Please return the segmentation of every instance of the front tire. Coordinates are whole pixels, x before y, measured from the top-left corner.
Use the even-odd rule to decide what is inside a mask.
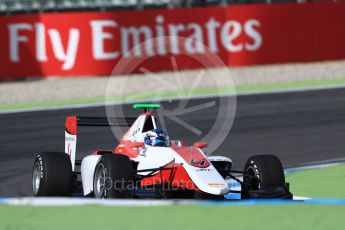
[[[130,160],[127,156],[120,154],[103,154],[101,159],[96,166],[94,174],[93,184],[93,188],[94,194],[96,198],[132,198],[133,196],[131,189],[134,185],[133,178],[134,178],[134,174],[132,162]]]
[[[72,169],[71,162],[69,157],[66,153],[54,152],[44,152],[36,156],[34,163],[32,177],[32,187],[34,196],[70,196],[72,188]]]
[[[241,197],[242,199],[255,198],[267,198],[292,199],[293,197],[292,193],[289,190],[289,185],[285,183],[285,178],[283,169],[282,165],[280,161],[276,156],[272,155],[258,155],[249,158],[245,166],[245,172],[243,181],[242,186]]]
[[[284,171],[282,165],[280,161],[276,156],[272,155],[257,155],[249,158],[245,165],[244,171],[247,175],[244,178],[244,183],[247,187],[247,188],[251,190],[266,189],[274,187],[283,187],[285,184],[285,180]]]

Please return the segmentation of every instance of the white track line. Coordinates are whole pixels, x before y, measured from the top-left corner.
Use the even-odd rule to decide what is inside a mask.
[[[338,85],[332,85],[328,86],[304,87],[292,89],[276,90],[257,91],[247,92],[241,92],[233,94],[206,95],[199,96],[179,97],[172,97],[152,100],[148,99],[138,100],[127,102],[122,102],[102,103],[104,102],[85,104],[79,104],[59,106],[49,106],[35,107],[27,109],[16,109],[10,110],[0,111],[0,115],[3,114],[20,113],[31,112],[44,111],[61,110],[68,109],[89,108],[102,106],[109,105],[115,105],[130,104],[146,102],[150,101],[150,102],[178,100],[200,99],[213,98],[228,96],[247,96],[256,95],[275,94],[288,93],[308,91],[314,91],[334,89],[340,89],[345,88],[344,84],[340,86]]]
[[[331,159],[320,161],[311,162],[304,166],[299,166],[291,168],[286,168],[285,171],[284,169],[285,173],[290,173],[309,169],[313,169],[322,168],[334,166],[345,163],[345,157],[343,158],[339,158]]]
[[[151,207],[160,206],[183,205],[197,205],[208,204],[213,201],[207,200],[175,200],[177,199],[169,200],[160,200],[156,199],[144,200],[135,199],[137,200],[121,199],[104,199],[82,198],[62,198],[64,197],[46,198],[24,197],[22,198],[6,198],[0,199],[0,204],[10,205],[17,206],[82,206],[86,205],[109,206],[134,207]],[[294,196],[293,200],[300,201],[306,200],[310,200],[312,198],[304,197]],[[215,202],[218,204],[235,204],[237,203],[230,200],[223,202]]]

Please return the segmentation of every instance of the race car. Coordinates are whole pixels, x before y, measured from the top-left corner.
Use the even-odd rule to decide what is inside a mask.
[[[70,116],[66,118],[65,129],[65,152],[44,152],[37,155],[34,162],[32,177],[33,196],[79,196],[102,198],[191,198],[224,199],[224,195],[231,193],[240,193],[242,199],[251,198],[292,198],[292,194],[289,190],[289,184],[285,182],[283,167],[279,159],[273,155],[258,155],[250,157],[246,163],[243,171],[232,170],[232,160],[226,156],[208,156],[204,153],[208,143],[198,142],[186,147],[183,140],[170,140],[168,134],[159,128],[153,110],[159,108],[160,104],[134,104],[133,109],[145,109],[137,118],[124,117],[120,118],[100,117],[84,117]],[[96,150],[80,160],[76,160],[77,135],[79,126],[110,126],[129,127],[128,131],[124,133],[118,145],[112,150]],[[229,179],[237,181],[241,186],[240,190],[231,189],[228,182]]]

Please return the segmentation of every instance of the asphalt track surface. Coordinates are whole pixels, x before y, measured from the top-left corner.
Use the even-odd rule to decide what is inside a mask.
[[[251,95],[237,97],[237,109],[233,127],[225,140],[214,153],[228,155],[234,160],[234,169],[241,169],[249,156],[257,154],[274,154],[278,156],[285,167],[299,166],[313,162],[341,158],[345,158],[345,89],[327,89],[327,90]],[[67,115],[90,116],[105,116],[105,106],[98,107],[15,113],[9,114],[0,114],[0,196],[25,196],[32,195],[31,188],[31,173],[34,156],[38,153],[44,151],[64,151],[64,120]],[[117,142],[109,128],[97,128],[81,128],[78,137],[78,147],[79,157],[90,153],[96,149],[113,149]],[[213,98],[188,100],[187,107],[201,104],[216,100],[216,106],[184,115],[180,118],[199,129],[206,134],[211,126],[219,109],[222,115],[222,108],[218,108],[218,100]],[[201,137],[173,122],[166,120],[169,134],[172,139],[184,139],[188,145]],[[130,105],[122,105],[126,115],[135,116],[139,113],[131,109]],[[176,108],[178,101],[162,102],[165,109]]]

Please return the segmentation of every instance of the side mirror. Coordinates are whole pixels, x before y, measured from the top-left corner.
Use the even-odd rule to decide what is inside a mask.
[[[199,148],[207,148],[208,147],[208,143],[204,142],[196,142],[195,144],[194,142],[194,147]]]
[[[142,142],[130,142],[129,145],[130,148],[143,148],[144,147],[144,143]]]

